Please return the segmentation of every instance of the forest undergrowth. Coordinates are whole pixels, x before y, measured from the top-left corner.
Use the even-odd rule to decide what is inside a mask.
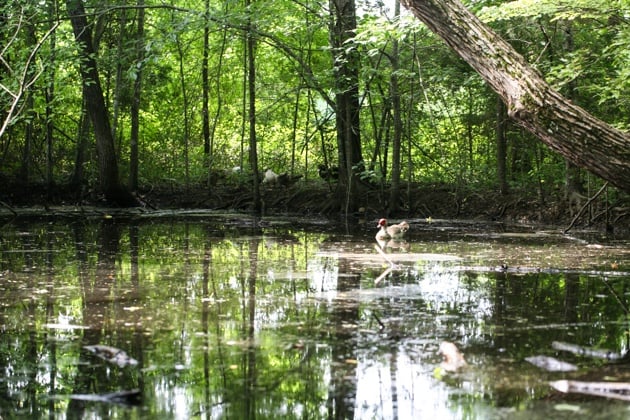
[[[459,188],[445,184],[402,184],[401,189],[401,199],[398,212],[391,214],[388,210],[389,190],[371,185],[364,185],[359,195],[360,208],[346,214],[352,217],[369,219],[383,217],[417,219],[452,219],[489,221],[552,226],[562,229],[574,228],[598,230],[617,233],[630,232],[630,196],[620,194],[613,200],[598,197],[589,203],[589,197],[581,195],[567,200],[561,191],[542,194],[538,191],[513,190],[504,195],[495,189]],[[250,185],[239,183],[226,183],[208,187],[199,183],[186,186],[175,183],[165,183],[160,185],[144,185],[137,193],[140,203],[149,210],[184,209],[203,209],[251,212],[253,199]],[[302,180],[289,186],[261,185],[262,207],[263,215],[280,215],[284,214],[338,218],[346,215],[341,194],[336,191],[336,185],[318,180],[306,181]],[[108,207],[108,203],[94,191],[58,185],[51,188],[40,185],[21,186],[8,184],[4,187],[0,197],[0,207],[7,209],[15,207],[41,207],[44,214],[51,206],[87,206]]]

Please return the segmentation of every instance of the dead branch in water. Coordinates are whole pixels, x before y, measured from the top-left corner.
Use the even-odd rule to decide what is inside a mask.
[[[600,189],[597,193],[587,200],[587,201],[581,208],[575,216],[572,221],[570,225],[565,229],[563,233],[568,233],[574,226],[577,221],[581,216],[584,212],[587,207],[600,195],[605,191],[608,185],[607,181]]]

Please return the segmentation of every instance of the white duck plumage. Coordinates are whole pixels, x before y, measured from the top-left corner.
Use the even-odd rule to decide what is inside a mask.
[[[405,221],[402,221],[401,223],[389,226],[386,219],[382,218],[378,221],[377,227],[380,228],[376,235],[376,240],[385,240],[393,238],[398,239],[402,238],[409,228],[409,224]]]

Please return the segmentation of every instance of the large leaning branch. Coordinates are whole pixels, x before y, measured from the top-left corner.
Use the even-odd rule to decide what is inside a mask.
[[[539,138],[551,148],[579,166],[585,168],[623,190],[630,192],[630,135],[607,124],[572,103],[551,87],[533,67],[505,41],[474,15],[458,0],[401,0],[401,4],[407,8],[433,32],[440,37],[474,69],[506,103],[510,117]]]

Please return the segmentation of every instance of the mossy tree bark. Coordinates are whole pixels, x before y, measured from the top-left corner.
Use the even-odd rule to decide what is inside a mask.
[[[483,23],[458,0],[401,0],[401,4],[407,8],[432,31],[439,36],[472,67],[499,95],[506,104],[509,117],[538,137],[547,145],[577,165],[590,171],[625,191],[630,192],[630,135],[607,124],[572,103],[551,87],[533,67],[504,40]]]

